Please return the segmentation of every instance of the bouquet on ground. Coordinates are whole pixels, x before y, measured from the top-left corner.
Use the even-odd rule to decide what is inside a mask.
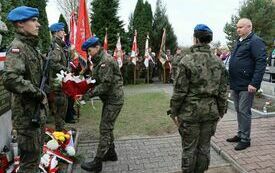
[[[72,130],[66,131],[54,131],[53,129],[47,128],[46,127],[45,133],[51,138],[47,142],[43,147],[43,155],[39,166],[43,173],[54,173],[58,172],[58,162],[61,160],[70,164],[74,163],[74,159],[75,153],[76,153],[74,144],[73,135],[74,132]]]
[[[61,71],[59,75],[58,73],[57,76],[56,80],[60,82],[61,82],[61,87],[63,92],[67,95],[75,100],[78,100],[79,96],[80,96],[84,95],[87,91],[94,88],[95,80],[91,78],[85,78],[81,76],[75,76],[71,73],[67,73],[63,71]]]

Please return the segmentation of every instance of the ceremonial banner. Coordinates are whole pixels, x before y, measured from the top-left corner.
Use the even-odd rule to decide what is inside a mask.
[[[132,46],[132,50],[131,55],[133,64],[136,65],[137,57],[138,53],[137,40],[137,31],[135,30],[134,38]]]
[[[92,35],[90,28],[89,20],[86,5],[86,0],[80,0],[78,15],[77,27],[76,36],[76,50],[80,56],[80,62],[82,69],[85,69],[87,65],[87,56],[85,51],[82,51],[81,47],[84,42]]]
[[[75,45],[76,43],[76,33],[77,29],[76,22],[76,15],[74,11],[73,11],[70,18],[70,39],[69,37],[70,44],[71,44]]]
[[[165,64],[167,57],[166,59],[165,49],[166,35],[166,30],[164,27],[163,31],[162,40],[160,48],[160,51],[158,57],[159,60],[162,64],[163,66]]]
[[[108,40],[107,29],[106,27],[106,31],[104,41],[103,48],[106,53],[107,53],[108,49]]]
[[[114,53],[114,58],[118,63],[120,69],[123,65],[123,53],[120,39],[120,35],[118,33],[118,38],[116,46]]]
[[[145,52],[144,59],[145,57],[144,62],[144,64],[147,69],[149,67],[149,63],[150,57],[149,52],[148,48],[149,50],[149,35],[147,35],[146,39],[145,48]]]

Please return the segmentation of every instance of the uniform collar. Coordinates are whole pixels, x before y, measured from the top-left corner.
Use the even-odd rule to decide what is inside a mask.
[[[190,48],[192,53],[197,52],[210,52],[210,46],[207,44],[196,44],[198,45],[194,45]]]
[[[29,45],[33,47],[37,47],[39,42],[39,38],[37,37],[31,36],[27,36],[22,33],[17,32],[15,35],[15,39],[16,38]]]
[[[98,65],[101,60],[103,56],[104,52],[102,48],[101,47],[97,55],[91,59],[92,61],[95,65],[95,66]]]
[[[54,42],[60,46],[61,47],[65,47],[66,44],[65,43],[61,38],[54,36],[53,38],[53,42]]]

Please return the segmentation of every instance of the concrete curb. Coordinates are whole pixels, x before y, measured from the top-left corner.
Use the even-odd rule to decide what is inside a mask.
[[[240,166],[238,162],[237,162],[228,154],[224,151],[217,145],[212,141],[211,140],[211,145],[216,152],[220,155],[232,165],[234,169],[240,173],[248,173],[244,168]]]
[[[79,135],[79,130],[76,130],[76,134],[74,146],[77,152],[78,139],[80,134]],[[68,165],[66,173],[72,173],[73,169],[73,163]]]
[[[131,137],[119,138],[115,139],[115,141],[113,142],[117,143],[115,142],[134,140],[150,139],[169,138],[180,138],[179,134],[170,134],[172,135],[156,136],[135,136]],[[82,144],[89,143],[97,143],[100,141],[98,140],[88,140],[86,141],[81,141]]]

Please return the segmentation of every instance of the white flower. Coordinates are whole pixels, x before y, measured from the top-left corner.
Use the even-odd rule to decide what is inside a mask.
[[[263,93],[263,89],[260,88],[257,92],[259,93]]]
[[[41,157],[40,162],[43,166],[48,167],[50,163],[50,155],[46,153],[47,154],[45,154]]]
[[[48,141],[46,145],[47,147],[48,148],[52,150],[56,150],[59,146],[58,142],[54,139],[53,139],[49,141]]]
[[[270,102],[268,101],[264,103],[267,105],[270,105]]]
[[[96,80],[91,78],[88,78],[87,80],[86,78],[87,84],[92,84],[96,83]]]
[[[70,146],[67,146],[65,149],[65,150],[69,156],[74,156],[76,152],[75,151],[74,147]]]
[[[50,162],[50,169],[53,169],[57,167],[58,165],[58,161],[56,156],[53,156]]]
[[[58,81],[60,83],[61,83],[63,79],[64,79],[67,74],[67,73],[62,70],[58,73],[56,73],[57,78],[56,76],[55,80]]]

